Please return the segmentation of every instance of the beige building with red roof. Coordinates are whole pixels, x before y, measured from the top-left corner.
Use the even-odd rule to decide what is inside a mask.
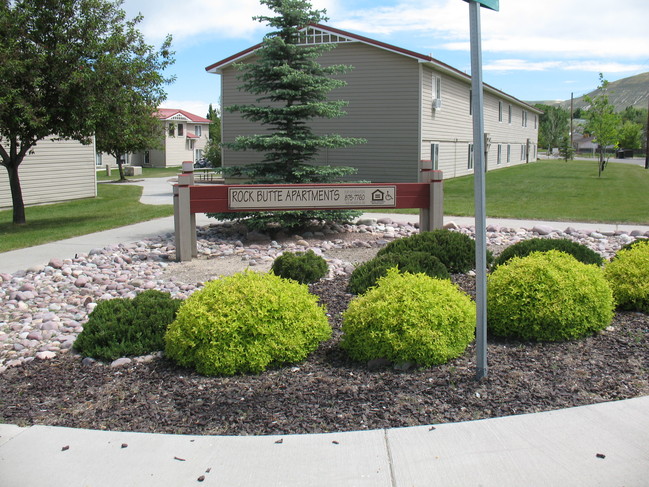
[[[164,140],[162,149],[152,149],[142,152],[125,155],[124,161],[127,165],[149,167],[163,167],[180,166],[184,160],[195,162],[203,157],[203,153],[209,139],[209,119],[196,115],[181,109],[160,108],[156,114],[163,125]],[[107,166],[116,167],[115,159],[107,154],[97,154],[97,165],[103,167]]]

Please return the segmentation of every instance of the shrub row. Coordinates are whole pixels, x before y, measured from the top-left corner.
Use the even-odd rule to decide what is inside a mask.
[[[312,253],[285,254],[270,274],[247,272],[210,282],[183,303],[157,291],[147,291],[132,300],[116,299],[99,303],[75,344],[75,348],[87,355],[110,360],[126,355],[139,355],[163,349],[171,360],[207,375],[225,375],[260,372],[271,366],[302,361],[332,334],[324,308],[302,282],[309,282],[326,273],[326,261]],[[394,363],[412,362],[422,367],[442,363],[461,354],[473,338],[475,323],[474,306],[469,298],[448,280],[447,262],[457,270],[463,260],[468,266],[466,236],[448,237],[438,230],[438,237],[409,237],[415,244],[402,243],[355,270],[355,290],[362,290],[344,313],[341,345],[353,360],[386,359]],[[526,253],[539,242],[515,251],[490,274],[488,288],[489,330],[493,335],[529,340],[551,341],[577,339],[602,329],[612,321],[615,301],[623,308],[649,312],[649,242],[641,242],[619,252],[617,257],[603,269],[556,249]],[[441,241],[446,250],[434,256],[428,252]],[[563,248],[585,255],[578,247],[559,244]],[[451,250],[451,239],[460,247],[455,253]]]

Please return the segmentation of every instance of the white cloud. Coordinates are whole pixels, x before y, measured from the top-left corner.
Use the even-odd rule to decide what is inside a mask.
[[[600,58],[615,57],[623,59],[649,58],[649,31],[646,27],[646,20],[649,16],[649,3],[645,0],[625,0],[621,3],[608,0],[591,0],[587,3],[561,0],[526,1],[516,0],[501,0],[499,13],[481,8],[482,47],[485,52],[541,54],[550,57],[555,55],[574,58]],[[404,0],[393,6],[338,13],[335,25],[350,30],[388,35],[401,33],[428,33],[438,40],[449,40],[435,47],[457,50],[469,50],[469,21],[467,4],[458,0]]]
[[[501,71],[505,72],[514,71],[545,71],[552,70],[575,71],[584,71],[598,73],[634,73],[643,71],[647,67],[639,64],[626,64],[614,62],[596,61],[576,61],[572,60],[550,61],[537,61],[525,59],[500,59],[488,62],[483,65],[483,70],[488,71]]]
[[[267,30],[265,25],[252,19],[253,16],[268,15],[270,11],[264,6],[260,5],[259,0],[186,0],[182,1],[172,0],[158,0],[154,2],[147,0],[125,0],[123,7],[131,18],[140,12],[145,16],[140,28],[148,40],[157,41],[172,33],[175,42],[186,43],[191,43],[193,39],[209,37],[240,38],[252,38]],[[338,0],[313,0],[312,5],[318,9],[334,9]]]

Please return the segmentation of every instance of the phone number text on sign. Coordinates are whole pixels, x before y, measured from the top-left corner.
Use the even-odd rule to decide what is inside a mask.
[[[341,208],[354,207],[358,208],[385,207],[396,207],[396,186],[355,186],[337,185],[335,186],[301,186],[289,187],[267,186],[256,186],[248,188],[239,186],[228,189],[228,205],[230,209],[301,209],[324,208]]]

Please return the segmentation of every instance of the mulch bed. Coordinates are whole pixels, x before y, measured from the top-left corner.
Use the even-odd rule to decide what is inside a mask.
[[[248,435],[333,432],[444,423],[536,412],[649,395],[649,316],[631,312],[618,312],[609,330],[583,340],[560,343],[524,343],[490,338],[488,346],[489,369],[487,377],[477,382],[475,376],[475,349],[472,344],[462,356],[444,365],[420,370],[397,371],[387,365],[371,371],[366,364],[352,363],[339,348],[341,314],[352,297],[344,292],[347,284],[345,277],[313,284],[312,289],[328,307],[335,334],[303,363],[271,370],[257,376],[205,377],[190,370],[179,368],[163,358],[114,369],[104,364],[82,365],[80,356],[68,354],[50,361],[35,361],[20,367],[12,368],[0,375],[0,411],[2,422],[23,425],[40,424],[84,428],[181,434]],[[457,275],[455,279],[467,292],[472,293],[472,278]]]

